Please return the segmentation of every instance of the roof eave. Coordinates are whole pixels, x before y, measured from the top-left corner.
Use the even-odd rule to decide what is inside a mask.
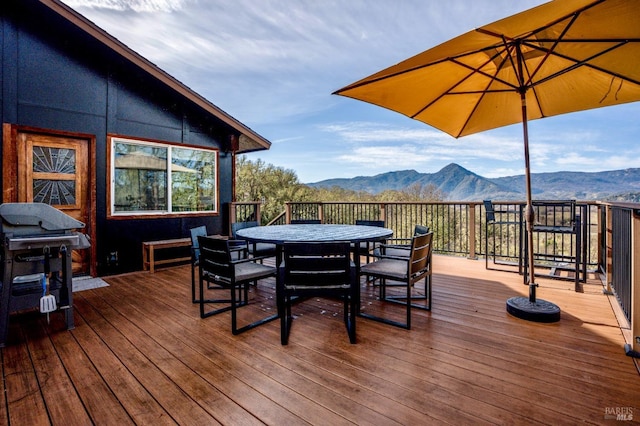
[[[160,81],[234,129],[244,137],[245,142],[238,149],[238,153],[269,149],[272,143],[254,131],[167,73],[151,62],[134,51],[70,7],[58,0],[38,0],[43,4],[96,39],[121,56],[136,65],[156,78]]]

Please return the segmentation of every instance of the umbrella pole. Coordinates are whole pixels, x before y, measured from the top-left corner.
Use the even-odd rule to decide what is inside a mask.
[[[555,322],[560,320],[560,308],[556,305],[550,302],[543,300],[536,300],[536,289],[534,267],[533,240],[533,232],[534,212],[532,202],[531,182],[529,160],[528,132],[525,90],[521,90],[522,111],[523,119],[525,167],[526,196],[527,202],[525,214],[526,218],[527,242],[527,255],[529,283],[529,298],[517,296],[507,300],[506,304],[507,312],[516,317],[530,321],[543,322]]]
[[[536,290],[534,265],[533,240],[533,224],[535,219],[535,215],[532,203],[532,195],[530,171],[528,127],[526,100],[525,92],[521,91],[521,97],[522,107],[524,148],[525,166],[526,205],[525,212],[527,239],[527,251],[529,294],[529,300],[532,304],[536,302]]]

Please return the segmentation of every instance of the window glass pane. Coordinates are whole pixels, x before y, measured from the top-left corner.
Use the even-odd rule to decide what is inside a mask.
[[[146,211],[167,211],[167,147],[134,144],[117,141],[114,145],[114,174],[114,194],[115,198],[114,203],[115,212]]]
[[[216,206],[216,152],[172,147],[171,154],[172,210],[176,212],[193,211],[214,211]]]

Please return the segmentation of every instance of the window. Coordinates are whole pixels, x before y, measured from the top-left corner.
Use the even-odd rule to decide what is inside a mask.
[[[111,142],[111,211],[113,215],[184,213],[217,212],[217,151],[132,140],[112,137]]]

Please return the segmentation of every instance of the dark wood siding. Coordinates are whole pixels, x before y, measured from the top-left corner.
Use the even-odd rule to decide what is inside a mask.
[[[120,56],[46,7],[33,0],[10,0],[2,3],[0,42],[2,65],[0,69],[2,122],[22,126],[95,135],[96,151],[96,220],[97,270],[99,275],[131,271],[141,269],[141,242],[147,240],[186,237],[190,227],[205,224],[210,233],[225,233],[227,218],[223,212],[232,195],[231,156],[225,153],[226,143],[235,131],[166,85]],[[219,214],[205,217],[175,217],[151,219],[107,219],[107,134],[219,149]],[[107,261],[113,251],[118,253],[118,265]]]

